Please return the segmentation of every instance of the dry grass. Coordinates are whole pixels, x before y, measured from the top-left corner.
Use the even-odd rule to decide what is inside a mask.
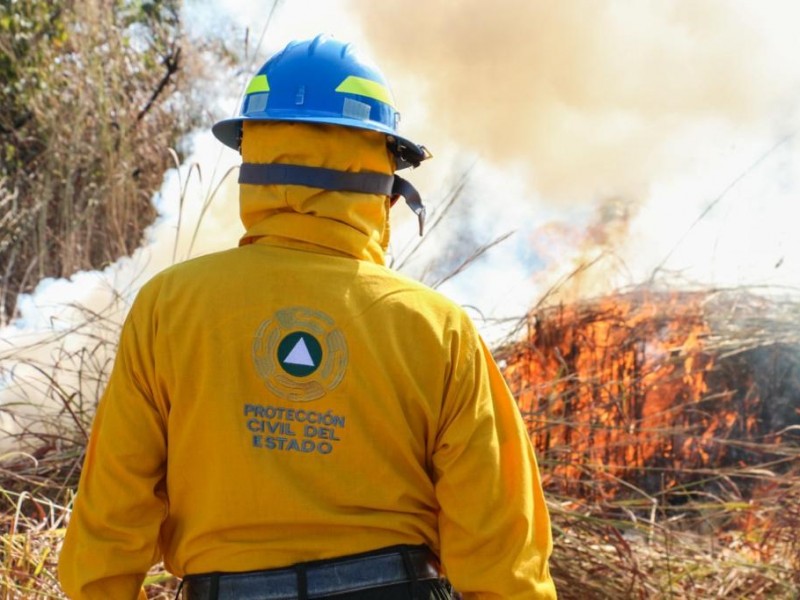
[[[584,506],[573,500],[551,498],[555,545],[551,566],[562,599],[648,598],[733,598],[794,599],[800,583],[800,535],[799,530],[800,476],[782,483],[755,503],[726,503],[710,501],[684,507],[679,511],[657,511],[652,520],[611,518],[608,513],[630,508],[634,504]],[[62,598],[56,580],[57,559],[80,457],[79,448],[37,460],[30,456],[6,457],[2,471],[0,526],[4,531],[0,541],[0,598]],[[148,593],[151,598],[171,598],[177,582],[157,566],[148,577]],[[748,528],[730,527],[746,521]]]
[[[771,523],[770,531],[746,530],[730,527],[729,522],[739,520],[743,515],[769,517],[774,507],[710,502],[701,506],[685,507],[681,513],[659,516],[652,522],[614,520],[597,515],[603,507],[576,509],[553,508],[554,530],[556,546],[552,562],[552,569],[562,598],[675,598],[688,599],[702,598],[795,599],[799,584],[797,557],[798,546],[797,515],[781,524]],[[790,483],[795,501],[799,488],[796,480]]]
[[[555,474],[561,462],[540,451],[542,470],[548,480],[555,546],[551,566],[562,599],[744,598],[793,600],[800,588],[800,449],[793,443],[754,448],[771,463],[686,468],[682,484],[665,489],[641,487],[597,464],[585,464],[587,485],[595,485],[604,493],[587,493],[581,497],[561,492]],[[65,347],[59,367],[73,376],[54,378],[47,389],[37,391],[58,399],[64,407],[56,421],[25,432],[30,452],[5,455],[0,462],[0,580],[1,598],[62,598],[56,580],[57,557],[82,461],[85,435],[98,392],[110,364],[105,360],[94,364]],[[151,598],[172,598],[178,582],[158,566],[148,576],[147,589]],[[94,320],[94,331],[108,329],[95,337],[95,357],[107,352],[115,333],[112,324]],[[712,337],[715,347],[732,347]],[[659,468],[644,468],[658,479]],[[612,485],[621,491],[614,496],[607,493]],[[564,424],[554,420],[549,426],[559,427]],[[81,329],[69,335],[86,335]],[[719,444],[734,443],[720,438]]]
[[[0,373],[16,396],[16,402],[3,404],[0,408],[15,430],[13,443],[6,437],[3,446],[10,449],[0,456],[0,600],[39,598],[63,598],[56,575],[59,552],[77,486],[94,409],[110,372],[119,325],[117,320],[75,306],[75,311],[84,316],[70,329],[0,353]],[[178,581],[157,565],[147,579],[148,594],[153,598],[172,598]]]
[[[760,295],[740,289],[623,293],[570,306],[539,307],[528,316],[529,330],[525,340],[502,348],[507,377],[518,398],[538,452],[553,511],[555,546],[552,567],[562,598],[797,598],[800,580],[800,302]]]
[[[159,13],[146,13],[134,4],[107,0],[84,0],[80,2],[31,0],[0,6],[0,16],[9,26],[0,30],[0,64],[14,81],[13,87],[1,88],[0,129],[0,237],[0,325],[15,317],[17,294],[30,291],[43,277],[67,277],[81,269],[99,269],[139,247],[143,228],[156,216],[151,199],[169,165],[168,147],[193,126],[197,110],[187,92],[187,80],[193,76],[194,63],[186,59],[188,43],[182,36],[173,0],[158,3]]]

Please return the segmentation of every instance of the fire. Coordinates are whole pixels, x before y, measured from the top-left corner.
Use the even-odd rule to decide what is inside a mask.
[[[722,468],[755,462],[746,442],[780,442],[780,437],[771,426],[761,390],[765,385],[752,363],[761,349],[731,356],[721,356],[714,323],[719,299],[706,292],[637,292],[607,297],[570,306],[559,305],[535,310],[528,315],[526,339],[502,352],[507,380],[516,396],[544,470],[546,485],[567,495],[592,500],[607,500],[623,492],[651,497],[668,490],[684,491],[700,479],[713,479]],[[789,376],[797,384],[797,368]]]

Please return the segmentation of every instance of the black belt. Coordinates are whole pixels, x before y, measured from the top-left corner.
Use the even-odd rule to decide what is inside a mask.
[[[439,564],[435,556],[427,547],[402,546],[360,555],[355,555],[336,559],[303,563],[286,568],[239,573],[215,573],[187,576],[184,580],[185,598],[192,600],[286,600],[301,598],[319,598],[333,594],[360,591],[406,582],[440,579]]]

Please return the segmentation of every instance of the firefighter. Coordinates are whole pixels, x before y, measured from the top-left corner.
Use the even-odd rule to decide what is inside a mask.
[[[466,598],[534,599],[556,597],[547,562],[551,549],[550,523],[532,447],[515,404],[489,351],[464,310],[442,295],[385,267],[390,208],[401,195],[424,224],[424,208],[417,192],[394,171],[417,166],[431,156],[425,148],[398,134],[399,115],[384,76],[347,44],[322,36],[291,44],[268,61],[248,84],[240,116],[214,124],[215,137],[241,152],[240,212],[245,231],[237,248],[196,258],[166,269],[142,287],[123,326],[114,367],[94,421],[81,478],[60,559],[60,582],[74,599],[145,598],[142,585],[147,570],[162,558],[168,570],[183,579],[183,596],[192,599],[337,598],[341,599],[450,598],[458,591]]]

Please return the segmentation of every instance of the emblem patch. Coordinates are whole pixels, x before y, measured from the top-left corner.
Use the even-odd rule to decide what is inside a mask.
[[[323,312],[301,307],[293,307],[280,310],[270,319],[264,321],[256,332],[252,348],[252,355],[255,368],[269,390],[278,396],[291,401],[304,402],[318,399],[338,386],[344,376],[348,360],[348,353],[346,341],[340,329],[336,328],[333,319]]]

